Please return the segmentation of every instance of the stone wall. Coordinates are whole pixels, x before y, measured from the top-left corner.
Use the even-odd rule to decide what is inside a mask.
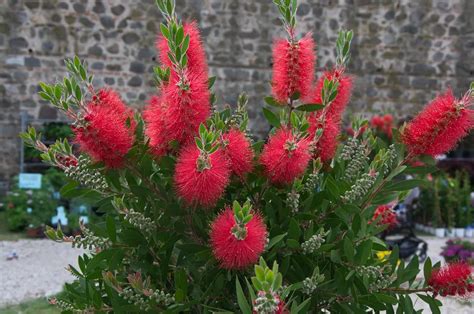
[[[62,118],[36,96],[39,81],[53,82],[64,75],[63,58],[77,55],[87,59],[99,85],[108,85],[118,90],[130,105],[142,108],[154,91],[151,70],[155,63],[154,39],[161,19],[153,0],[0,0],[0,181],[18,172],[19,148],[20,112],[25,111],[33,118]],[[318,45],[318,72],[329,66],[334,58],[334,44],[337,32],[341,28],[354,29],[353,56],[349,70],[357,79],[349,112],[389,111],[401,116],[412,114],[442,89],[451,86],[459,96],[474,78],[474,0],[300,0],[298,31],[303,32],[312,31]],[[254,130],[260,131],[267,128],[260,115],[261,99],[268,92],[271,73],[271,45],[273,37],[285,35],[279,26],[277,11],[270,0],[177,0],[178,10],[184,18],[197,20],[202,30],[212,75],[217,75],[216,89],[220,104],[233,104],[241,90],[250,94],[250,107]]]

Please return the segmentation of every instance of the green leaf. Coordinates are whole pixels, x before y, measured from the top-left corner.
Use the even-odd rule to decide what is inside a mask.
[[[432,263],[430,258],[428,257],[425,261],[423,269],[424,274],[425,282],[427,282],[431,276],[432,268]]]
[[[352,241],[346,236],[343,243],[344,253],[348,260],[348,261],[352,262],[354,259],[354,249]]]
[[[174,276],[176,292],[176,301],[180,302],[184,300],[187,292],[187,287],[188,285],[186,277],[186,273],[184,269],[180,268],[176,269],[178,270],[175,270]]]
[[[441,314],[439,307],[443,305],[441,303],[439,300],[433,299],[435,298],[428,296],[430,295],[417,294],[417,296],[423,300],[423,301],[429,305],[432,314]]]
[[[312,112],[320,110],[321,110],[325,107],[321,104],[304,104],[295,108],[295,110],[308,112]]]
[[[263,108],[263,113],[265,117],[270,124],[271,125],[277,128],[279,128],[281,124],[279,118],[273,112],[266,108]]]
[[[213,87],[216,80],[216,76],[211,76],[213,77],[209,77],[208,82],[208,88],[211,89]]]
[[[301,234],[300,226],[294,218],[291,218],[289,225],[288,232],[288,236],[291,240],[292,239],[298,240]]]
[[[360,265],[364,265],[370,256],[372,248],[372,242],[369,238],[368,240],[364,241],[357,249],[356,259]]]
[[[267,246],[267,250],[269,250],[275,245],[284,239],[287,234],[288,233],[285,233],[272,237]]]
[[[414,179],[410,180],[406,180],[395,182],[392,183],[387,185],[384,189],[386,191],[402,191],[414,189],[414,188],[422,186],[425,184],[425,180],[417,179]]]
[[[245,314],[250,314],[252,313],[251,308],[244,294],[243,290],[239,281],[238,277],[236,275],[236,286],[237,300],[240,310]]]
[[[270,96],[268,96],[264,98],[264,100],[267,104],[273,106],[282,108],[281,107],[284,105],[280,103],[272,97]]]
[[[110,215],[107,215],[106,221],[106,225],[107,233],[109,237],[112,242],[116,242],[116,227],[114,217]]]

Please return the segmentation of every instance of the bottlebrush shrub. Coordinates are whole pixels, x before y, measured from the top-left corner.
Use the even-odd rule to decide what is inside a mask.
[[[471,277],[464,267],[459,288],[443,287],[451,273],[443,270],[431,277],[432,264],[428,259],[424,266],[424,278],[431,278],[430,283],[418,276],[420,264],[415,256],[408,264],[399,260],[396,247],[387,258],[379,259],[376,253],[387,252],[387,245],[376,236],[393,223],[393,215],[382,206],[403,199],[407,191],[424,182],[416,179],[401,181],[400,176],[410,172],[424,173],[432,169],[433,159],[422,154],[442,153],[472,127],[472,89],[459,101],[448,94],[437,100],[402,131],[392,129],[394,144],[389,146],[378,139],[366,121],[353,121],[352,134],[340,144],[341,114],[348,101],[353,79],[345,72],[353,33],[341,30],[336,45],[337,59],[334,68],[328,70],[320,81],[314,79],[312,69],[315,58],[310,37],[298,37],[296,33],[296,1],[274,0],[288,35],[283,48],[279,44],[275,47],[277,100],[269,95],[263,114],[273,127],[266,142],[254,140],[248,129],[247,97],[243,94],[239,97],[236,110],[210,110],[216,99],[212,93],[213,78],[208,78],[199,31],[194,23],[183,24],[177,17],[173,0],[158,0],[157,4],[164,17],[158,42],[161,66],[154,69],[157,91],[145,112],[145,120],[139,113],[131,114],[113,90],[97,91],[84,63],[77,58],[65,61],[69,74],[64,80],[51,85],[42,83],[40,95],[73,120],[76,150],[66,139],[47,147],[32,127],[22,136],[25,143],[40,150],[44,161],[65,171],[72,180],[61,190],[64,196],[80,196],[94,203],[104,215],[103,222],[82,226],[83,236],[65,237],[60,229],[47,229],[47,236],[54,240],[92,249],[78,258],[78,267],[66,267],[78,280],[65,286],[64,298],[50,301],[68,312],[111,312],[200,313],[223,312],[262,313],[377,312],[412,311],[412,299],[406,294],[415,293],[437,313],[441,303],[435,299],[438,295],[469,290]],[[415,158],[422,158],[427,167],[408,167]],[[302,101],[303,92],[314,96],[315,104]]]

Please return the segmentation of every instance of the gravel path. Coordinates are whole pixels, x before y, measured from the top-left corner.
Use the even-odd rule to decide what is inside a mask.
[[[61,291],[65,282],[71,282],[74,278],[64,269],[68,264],[77,265],[77,255],[82,254],[81,250],[71,248],[70,244],[62,244],[47,240],[21,240],[17,241],[6,241],[0,242],[0,308],[8,304],[16,304],[31,299],[53,295]],[[470,314],[474,312],[474,305],[451,298],[443,298],[442,313]],[[423,237],[428,243],[428,253],[433,262],[442,261],[440,254],[446,240],[432,237]],[[416,309],[424,309],[423,313],[430,313],[429,307],[423,302],[415,297],[414,300]],[[18,259],[7,261],[5,257],[13,251],[17,253]]]
[[[54,295],[62,290],[64,283],[73,281],[74,279],[65,268],[68,264],[77,265],[77,256],[83,252],[80,250],[71,248],[71,244],[61,243],[56,243],[50,240],[21,240],[17,241],[0,241],[0,307],[10,304],[16,304],[31,299]],[[15,251],[19,259],[7,260],[7,256]]]

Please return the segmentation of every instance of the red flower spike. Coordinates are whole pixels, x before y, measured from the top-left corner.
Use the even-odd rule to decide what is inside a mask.
[[[296,92],[300,92],[300,96],[303,100],[309,95],[314,74],[314,70],[316,59],[314,51],[315,47],[311,34],[310,33],[294,44],[285,39],[280,39],[275,42],[273,49],[273,64],[272,87],[272,92],[275,99],[282,103],[286,103],[291,95]]]
[[[208,67],[207,65],[205,51],[203,47],[197,23],[193,21],[194,22],[188,23],[184,23],[183,27],[185,35],[189,35],[190,37],[189,47],[186,54],[188,58],[187,67],[189,71],[192,75],[202,77],[207,83],[208,73]],[[169,49],[167,41],[164,37],[160,34],[157,39],[156,43],[156,47],[159,53],[161,63],[166,66],[172,68],[172,64],[168,56]],[[173,70],[172,75],[173,77]]]
[[[222,268],[229,269],[241,269],[257,263],[260,256],[264,250],[266,243],[267,234],[266,227],[263,220],[259,214],[253,213],[252,219],[245,225],[247,232],[245,239],[239,240],[233,235],[232,230],[236,224],[232,208],[226,207],[216,218],[211,225],[210,240],[214,255],[219,262]]]
[[[304,173],[311,158],[309,151],[309,141],[306,139],[297,140],[292,133],[292,131],[284,128],[278,130],[274,135],[270,137],[268,142],[264,147],[260,159],[261,164],[264,166],[266,176],[267,176],[273,184],[288,184],[293,182],[295,178],[299,177]]]
[[[448,295],[455,296],[464,296],[474,290],[473,279],[471,273],[471,265],[461,262],[448,264],[440,268],[433,270],[427,284],[432,288],[435,295],[448,296]]]
[[[392,115],[388,114],[387,114],[383,116],[373,116],[370,122],[371,127],[379,131],[384,133],[390,138],[392,137],[393,117]]]
[[[143,115],[146,125],[145,134],[150,138],[149,144],[151,148],[152,153],[156,156],[162,156],[166,154],[169,150],[169,144],[172,139],[172,134],[166,130],[166,125],[163,119],[166,108],[161,98],[163,97],[155,96],[150,99],[149,106],[145,110]]]
[[[369,222],[370,224],[378,219],[378,225],[387,225],[389,230],[393,228],[397,225],[398,221],[396,215],[396,213],[392,210],[390,206],[384,205],[380,205],[382,206],[377,207],[372,218]]]
[[[468,108],[472,105],[472,98],[467,96],[460,100],[456,100],[450,89],[444,94],[440,95],[429,104],[407,125],[402,134],[402,139],[409,151],[413,155],[418,155],[425,154],[433,156],[442,154],[454,148],[460,139],[467,135],[474,125],[474,111]]]
[[[147,124],[146,133],[149,138],[153,153],[157,156],[161,156],[165,154],[169,151],[169,143],[173,140],[184,146],[193,141],[194,137],[197,133],[200,124],[205,122],[210,114],[210,96],[206,81],[194,75],[189,75],[188,80],[189,88],[183,91],[177,84],[179,79],[176,76],[171,79],[171,83],[163,87],[162,95],[153,97],[148,107],[145,111],[145,120]]]
[[[333,121],[338,122],[342,119],[342,115],[350,100],[352,89],[353,82],[352,81],[352,77],[347,75],[339,69],[330,71],[326,71],[319,79],[316,84],[312,94],[307,101],[309,103],[315,103],[322,104],[322,92],[325,79],[331,80],[335,79],[339,82],[337,90],[338,92],[336,98],[331,102],[327,111],[326,117],[330,117]]]
[[[231,169],[237,176],[242,177],[247,173],[252,170],[252,163],[254,155],[251,145],[249,141],[243,132],[237,129],[231,129],[230,131],[222,136],[224,148],[224,152],[226,156],[229,161]]]
[[[197,163],[200,153],[199,149],[194,145],[189,145],[181,151],[180,155],[176,164],[174,179],[177,193],[188,205],[197,205],[207,207],[212,207],[222,195],[229,182],[230,172],[229,166],[224,154],[220,149],[209,156],[210,168],[199,171]]]
[[[83,151],[90,155],[94,161],[103,162],[107,168],[117,168],[123,166],[124,157],[133,145],[135,122],[132,115],[132,111],[125,106],[116,93],[110,90],[101,90],[95,98],[87,106],[87,113],[84,118],[87,123],[87,127],[79,127],[73,128],[75,135],[75,140]],[[129,120],[129,126],[126,125]]]
[[[327,115],[325,120],[324,125],[319,121],[319,114],[314,114],[309,117],[309,139],[313,140],[318,129],[323,128],[323,132],[316,144],[314,153],[312,158],[316,158],[320,157],[322,162],[328,162],[334,158],[339,143],[338,139],[341,129],[340,122],[333,120],[331,116]]]

